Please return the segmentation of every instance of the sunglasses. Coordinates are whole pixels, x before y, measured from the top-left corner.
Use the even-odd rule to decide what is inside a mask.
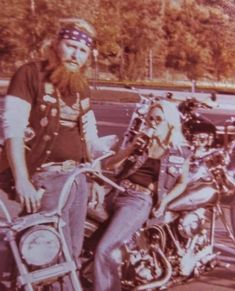
[[[153,121],[157,124],[159,124],[163,122],[164,121],[166,120],[161,116],[149,116],[148,119],[151,123]]]

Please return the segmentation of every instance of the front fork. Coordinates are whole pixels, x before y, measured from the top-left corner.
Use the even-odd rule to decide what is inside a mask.
[[[224,210],[219,203],[218,205],[217,203],[217,209],[222,222],[223,222],[225,228],[227,232],[230,239],[234,242],[235,242],[235,238],[230,226],[229,225],[226,219],[225,211]]]
[[[7,234],[7,239],[9,243],[14,259],[16,263],[17,269],[21,277],[22,276],[26,276],[28,273],[28,271],[26,267],[23,263],[19,253],[18,247],[15,240],[15,234],[12,230],[8,230],[10,231]],[[34,291],[31,283],[28,283],[24,285],[24,290],[27,291]],[[17,286],[18,284],[20,282],[17,282]]]

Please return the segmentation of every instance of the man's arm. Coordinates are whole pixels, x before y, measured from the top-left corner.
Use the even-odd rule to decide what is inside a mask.
[[[30,181],[26,163],[25,154],[24,138],[24,134],[26,127],[28,123],[29,114],[31,109],[31,104],[26,101],[21,99],[16,96],[7,95],[5,98],[5,105],[3,117],[3,127],[6,150],[7,150],[7,155],[12,172],[14,177],[15,183],[16,191],[19,197],[21,204],[26,206],[27,213],[28,212],[36,211],[38,204],[36,197],[37,192]]]
[[[23,138],[19,138],[15,137],[16,138],[7,139],[5,142],[6,149],[7,151],[7,155],[9,162],[13,175],[15,183],[15,188],[20,200],[21,205],[26,207],[26,211],[29,213],[32,212],[36,212],[40,205],[39,200],[37,200],[37,192],[30,180],[26,164],[25,155],[25,151]]]

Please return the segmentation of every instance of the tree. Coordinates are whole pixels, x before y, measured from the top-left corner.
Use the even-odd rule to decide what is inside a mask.
[[[165,29],[168,40],[168,53],[166,59],[166,66],[185,73],[191,79],[196,79],[215,75],[218,80],[223,76],[227,76],[231,71],[233,64],[231,56],[233,55],[233,50],[229,44],[231,41],[231,37],[230,22],[228,17],[219,7],[206,7],[205,5],[199,4],[195,5],[195,2],[190,0],[184,0],[178,8],[172,8],[168,10],[165,22]]]
[[[235,24],[234,20],[235,10],[235,1],[231,0],[144,0],[82,0],[78,1],[70,0],[1,0],[0,5],[0,35],[1,39],[0,50],[0,62],[3,69],[9,68],[17,61],[29,60],[38,56],[44,41],[54,36],[59,26],[59,18],[70,16],[82,17],[94,24],[97,30],[97,40],[96,44],[99,51],[99,65],[105,66],[117,78],[123,80],[141,80],[145,78],[146,73],[145,69],[150,50],[153,54],[154,68],[154,73],[159,75],[163,70],[168,69],[185,74],[189,79],[210,78],[215,77],[219,80],[226,77],[232,77],[235,70],[235,65],[233,61],[235,56]]]
[[[92,18],[92,14],[87,12],[88,0],[86,0],[76,2],[69,0],[42,0],[38,1],[34,0],[20,0],[22,1],[13,0],[3,1],[0,2],[0,23],[1,31],[0,33],[2,41],[0,48],[0,60],[9,62],[12,60],[29,60],[36,57],[40,54],[40,50],[45,40],[54,37],[55,33],[58,29],[59,25],[59,19],[68,16],[76,16]],[[32,9],[32,2],[34,5],[34,9]]]
[[[146,56],[148,52],[155,44],[157,39],[161,37],[162,32],[158,17],[160,10],[160,0],[147,0],[143,2],[142,0],[131,0],[127,1],[123,0],[117,1],[100,0],[100,14],[97,23],[97,27],[100,27],[100,50],[103,57],[109,59],[110,63],[110,67],[117,76],[121,79],[132,79],[134,80],[143,78],[145,74],[144,68],[145,64]]]

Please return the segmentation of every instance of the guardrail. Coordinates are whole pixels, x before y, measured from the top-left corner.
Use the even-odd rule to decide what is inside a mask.
[[[146,87],[150,89],[162,89],[167,90],[176,89],[184,91],[193,92],[200,92],[204,91],[205,92],[226,93],[235,95],[235,82],[227,82],[205,81],[194,81],[185,80],[171,81],[167,80],[141,81],[130,81],[96,80],[90,80],[91,85],[100,86],[105,86],[110,87],[108,86],[126,87],[130,87],[141,88]]]
[[[104,86],[132,87],[141,88],[146,87],[150,89],[162,89],[167,90],[176,89],[191,92],[202,92],[200,91],[209,92],[235,94],[235,82],[230,82],[202,81],[177,80],[177,81],[162,80],[146,81],[123,81],[109,80],[105,80],[97,79],[99,80],[89,79],[91,86]],[[9,79],[0,79],[0,87],[7,87],[9,83]]]

